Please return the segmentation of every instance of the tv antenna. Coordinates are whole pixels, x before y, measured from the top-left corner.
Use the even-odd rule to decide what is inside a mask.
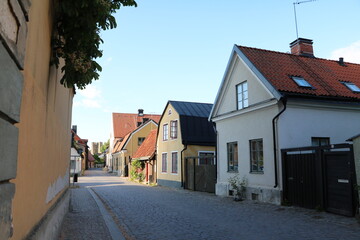
[[[296,28],[296,32],[297,38],[298,40],[298,29],[297,22],[296,9],[296,5],[304,3],[313,2],[317,0],[311,0],[299,1],[297,0],[297,1],[293,3],[294,9],[295,22]]]

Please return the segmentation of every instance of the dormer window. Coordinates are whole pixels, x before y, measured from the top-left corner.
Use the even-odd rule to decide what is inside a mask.
[[[312,88],[312,86],[302,77],[292,76],[291,78],[295,81],[298,86],[308,88]]]
[[[346,82],[342,82],[344,85],[352,91],[356,93],[360,93],[360,88],[356,85],[354,83]]]

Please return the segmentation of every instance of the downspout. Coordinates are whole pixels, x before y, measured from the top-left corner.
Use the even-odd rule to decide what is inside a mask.
[[[214,165],[216,161],[215,174],[215,179],[216,177],[215,182],[217,183],[218,164],[218,145],[219,139],[218,132],[216,128],[216,125],[213,121],[213,126],[216,137],[215,152],[215,154]]]
[[[187,145],[186,144],[184,148],[181,152],[181,163],[182,161],[181,168],[181,187],[185,188],[184,187],[184,169],[183,169],[185,166],[185,162],[183,158],[183,152],[187,149]]]
[[[284,108],[274,117],[272,121],[273,138],[273,142],[274,160],[274,167],[275,179],[275,183],[274,187],[275,189],[278,185],[278,179],[277,162],[277,151],[276,134],[276,124],[275,122],[278,118],[286,109],[287,100],[286,97],[283,97],[279,100],[282,101]]]

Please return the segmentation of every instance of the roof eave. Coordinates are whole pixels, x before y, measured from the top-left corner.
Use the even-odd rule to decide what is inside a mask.
[[[233,63],[234,57],[236,52],[235,50],[236,46],[235,44],[232,51],[228,62],[219,88],[213,105],[209,115],[208,121],[209,120],[210,122],[213,117],[214,112],[218,104],[218,101],[222,91],[223,87],[224,86],[227,75]]]

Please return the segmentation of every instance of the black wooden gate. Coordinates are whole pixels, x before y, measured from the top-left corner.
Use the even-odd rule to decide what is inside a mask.
[[[330,212],[337,213],[342,215],[353,216],[353,194],[354,190],[353,189],[354,184],[353,180],[351,176],[352,168],[351,170],[352,162],[351,164],[352,157],[350,152],[325,152],[324,154],[325,180],[326,184],[325,189],[325,208]]]
[[[185,189],[213,193],[215,192],[216,176],[216,168],[215,157],[206,156],[202,157],[185,157],[185,166],[184,187]],[[205,160],[207,161],[200,161]]]
[[[317,147],[294,148],[282,150],[283,178],[283,202],[289,204],[312,209],[317,208],[324,209],[327,211],[348,216],[353,216],[355,212],[355,207],[356,197],[354,185],[355,185],[355,172],[352,145],[346,144],[333,145]]]

